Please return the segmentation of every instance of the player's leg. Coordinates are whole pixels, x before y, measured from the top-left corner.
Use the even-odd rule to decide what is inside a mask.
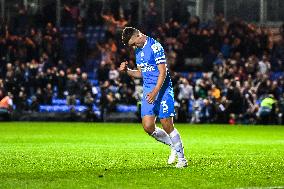
[[[171,140],[165,131],[157,127],[156,126],[156,111],[158,106],[159,108],[159,104],[153,103],[154,104],[149,104],[146,99],[146,98],[143,98],[141,104],[141,110],[142,124],[144,129],[147,133],[158,141],[168,145],[170,146],[174,146],[173,145]],[[147,91],[144,91],[143,97],[144,96],[146,97]]]
[[[167,93],[166,91],[165,94],[162,98],[160,104],[159,113],[159,117],[162,124],[163,128],[167,133],[172,141],[176,154],[178,158],[178,162],[176,166],[176,167],[180,168],[185,167],[187,166],[187,162],[184,156],[184,150],[180,135],[178,131],[174,128],[173,117],[175,114],[173,93],[170,89]],[[169,160],[170,160],[172,153],[169,158]]]
[[[174,129],[173,117],[170,117],[166,118],[160,119],[161,122],[164,130],[169,134],[170,138],[171,139],[174,146],[175,152],[176,150],[176,154],[178,157],[178,162],[176,166],[176,167],[180,168],[188,166],[187,165],[187,161],[185,158],[184,154],[184,150],[182,142],[181,137],[177,129],[175,127]]]
[[[167,126],[169,125],[164,123],[166,122],[162,120],[160,120],[161,124],[162,124],[163,130],[161,129],[164,133],[164,135],[168,135],[167,136],[171,142],[171,152],[168,158],[168,164],[172,164],[176,162],[176,160],[177,152],[176,152],[174,144],[172,142],[168,133],[171,133],[173,131],[173,127]]]
[[[156,116],[152,115],[145,115],[147,116],[143,116],[142,119],[142,124],[144,131],[150,135],[155,131],[155,126]]]
[[[158,127],[156,127],[156,116],[150,115],[144,115],[142,119],[142,124],[145,132],[147,133],[158,141],[170,146],[173,146],[171,139],[170,139],[168,134],[162,129],[161,129]]]

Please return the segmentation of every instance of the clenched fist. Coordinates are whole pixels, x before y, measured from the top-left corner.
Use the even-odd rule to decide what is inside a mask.
[[[128,68],[128,63],[129,62],[125,61],[121,63],[119,69],[120,72],[126,72]]]

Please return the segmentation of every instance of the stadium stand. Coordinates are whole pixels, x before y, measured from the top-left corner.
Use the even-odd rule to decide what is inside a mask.
[[[61,27],[57,27],[51,22],[45,22],[43,26],[27,25],[19,30],[20,26],[4,23],[1,34],[0,47],[0,100],[4,97],[7,92],[11,92],[14,97],[15,112],[65,113],[72,112],[91,114],[98,120],[103,120],[105,113],[134,113],[138,111],[137,104],[141,98],[141,82],[133,80],[126,75],[118,73],[117,68],[122,61],[129,60],[130,67],[135,68],[135,59],[121,43],[120,34],[122,28],[126,25],[132,25],[131,21],[117,19],[109,12],[94,22],[88,18],[73,17],[63,18]],[[168,67],[171,70],[176,102],[177,121],[197,123],[262,123],[261,118],[257,116],[260,106],[260,102],[270,94],[276,101],[272,116],[264,123],[283,124],[284,104],[284,48],[283,31],[276,28],[262,27],[237,19],[227,22],[222,15],[217,15],[212,22],[201,22],[199,18],[194,16],[190,17],[186,23],[172,18],[159,26],[153,27],[146,26],[140,29],[157,39],[164,45],[167,56]]]

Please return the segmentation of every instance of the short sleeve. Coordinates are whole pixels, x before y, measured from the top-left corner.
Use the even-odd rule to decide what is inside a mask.
[[[166,62],[166,60],[164,50],[161,44],[157,42],[155,43],[151,46],[151,50],[152,49],[155,61],[155,62],[157,65],[160,64],[165,64]]]

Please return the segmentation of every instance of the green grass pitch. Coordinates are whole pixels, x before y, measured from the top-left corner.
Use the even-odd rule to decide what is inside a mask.
[[[160,188],[164,189],[181,188],[278,188],[284,188],[284,126],[239,126],[205,125],[175,124],[181,134],[185,148],[185,152],[189,162],[189,167],[185,169],[178,169],[166,164],[169,152],[169,148],[145,134],[140,124],[98,123],[40,123],[19,122],[5,123],[1,122],[0,127],[0,188],[36,188],[75,188],[122,188]]]

